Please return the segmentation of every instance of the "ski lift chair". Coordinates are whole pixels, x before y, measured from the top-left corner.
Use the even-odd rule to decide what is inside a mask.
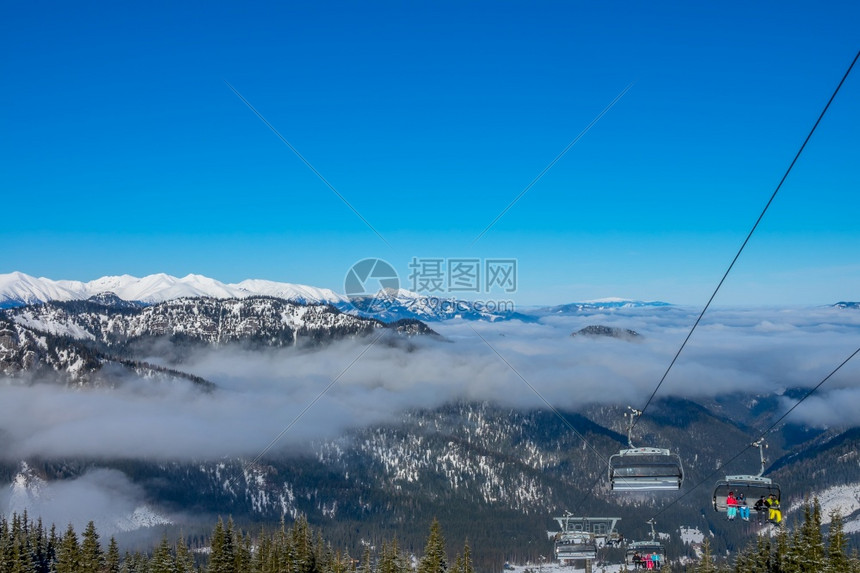
[[[726,514],[728,507],[726,501],[729,492],[733,492],[736,497],[742,492],[745,496],[747,505],[751,507],[762,495],[766,498],[773,494],[778,502],[781,498],[781,492],[779,484],[773,482],[770,478],[762,477],[765,469],[765,458],[763,453],[765,445],[763,439],[751,444],[759,448],[761,464],[761,469],[758,475],[727,475],[724,480],[719,480],[715,485],[713,497],[713,506],[715,511]]]
[[[575,560],[592,560],[597,558],[597,550],[596,539],[592,534],[580,532],[574,533],[564,533],[555,541],[555,548],[556,558],[561,562]]]
[[[631,412],[628,427],[628,449],[624,449],[609,458],[609,478],[612,491],[649,491],[676,490],[680,489],[683,482],[684,474],[680,456],[667,449],[647,447],[637,448],[633,446],[631,435],[633,426],[637,417],[641,415],[641,411],[630,408]]]

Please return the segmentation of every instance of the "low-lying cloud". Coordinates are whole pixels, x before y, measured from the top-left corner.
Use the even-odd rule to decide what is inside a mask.
[[[31,517],[38,516],[47,524],[56,524],[60,534],[69,523],[80,535],[89,520],[94,521],[101,536],[109,536],[116,533],[168,522],[167,518],[157,515],[145,505],[143,492],[140,487],[134,484],[120,471],[100,468],[91,470],[74,479],[45,482],[29,474],[27,484],[18,484],[0,492],[0,508],[5,509],[4,514],[16,513],[21,516],[25,510]]]
[[[434,326],[446,339],[414,338],[411,350],[380,341],[369,347],[373,338],[345,340],[317,349],[274,349],[253,351],[229,347],[197,351],[180,368],[215,382],[220,389],[206,394],[190,383],[164,384],[141,379],[124,381],[117,389],[74,390],[47,384],[5,384],[0,387],[0,457],[15,461],[32,456],[171,459],[216,459],[228,456],[254,457],[298,417],[302,418],[281,438],[276,449],[301,448],[313,440],[337,437],[349,428],[391,420],[408,408],[432,407],[454,400],[485,400],[517,408],[544,408],[544,403],[528,385],[558,409],[576,409],[595,403],[642,405],[659,380],[696,317],[692,310],[667,308],[545,318],[538,324],[452,321]],[[705,317],[657,396],[709,397],[737,391],[772,394],[787,388],[813,386],[856,348],[860,335],[860,312],[826,308],[781,310],[717,310]],[[795,420],[819,424],[856,423],[852,415],[860,405],[859,363],[850,363],[819,394],[797,409]],[[606,338],[569,337],[571,333],[592,323],[633,329],[643,335],[641,344]],[[324,394],[325,388],[339,375],[338,381]]]

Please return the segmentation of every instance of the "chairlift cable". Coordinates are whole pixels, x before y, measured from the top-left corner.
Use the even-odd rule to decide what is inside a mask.
[[[820,123],[849,75],[860,56],[860,51],[858,51],[801,145],[737,252],[673,358],[639,414],[632,423],[631,430],[635,427],[639,419],[653,400],[708,309],[766,213]],[[736,455],[713,471],[705,478],[657,512],[652,518],[652,520],[677,503],[747,451],[752,446],[748,445]],[[836,368],[761,435],[760,440],[790,413],[859,352],[860,347]],[[601,475],[599,471],[597,478],[588,489],[588,493],[577,506],[577,511],[592,495]],[[609,461],[592,446],[592,450],[609,467]],[[549,406],[554,412],[573,429],[555,409]],[[574,430],[586,444],[590,445],[584,437]]]
[[[860,347],[859,347],[829,373],[814,387],[808,392],[789,409],[765,430],[761,434],[753,443],[749,444],[727,461],[721,464],[705,477],[685,492],[652,516],[652,520],[658,516],[695,490],[703,484],[710,481],[714,475],[718,474],[727,466],[737,459],[753,446],[753,444],[762,439],[773,430],[795,409],[805,400],[809,397],[860,352]]]
[[[641,411],[644,412],[653,400],[683,350],[719,291],[770,206],[820,123],[860,56],[859,50],[815,122],[772,194],[732,260],[706,304],[699,315],[653,391]],[[634,421],[634,426],[639,420]]]

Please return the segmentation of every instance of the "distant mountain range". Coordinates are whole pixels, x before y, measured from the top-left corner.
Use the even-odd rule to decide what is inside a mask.
[[[505,320],[536,321],[546,316],[645,307],[669,307],[669,303],[657,301],[651,302],[612,298],[518,311],[512,301],[490,301],[478,302],[450,297],[417,293],[402,289],[392,292],[381,292],[375,298],[353,299],[325,288],[255,279],[250,279],[234,284],[226,284],[204,276],[192,274],[179,278],[164,274],[155,274],[140,278],[128,275],[103,277],[89,282],[38,278],[19,272],[0,274],[0,309],[52,302],[89,300],[116,307],[144,306],[181,298],[206,297],[217,299],[241,299],[260,296],[277,298],[300,304],[329,304],[346,313],[374,318],[387,322],[403,319],[434,321],[453,319],[493,321]]]

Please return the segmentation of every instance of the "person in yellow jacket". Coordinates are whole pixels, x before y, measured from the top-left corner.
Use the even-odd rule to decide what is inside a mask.
[[[782,518],[781,514],[780,505],[779,501],[774,494],[770,494],[768,498],[766,503],[769,509],[769,521],[779,524]]]

